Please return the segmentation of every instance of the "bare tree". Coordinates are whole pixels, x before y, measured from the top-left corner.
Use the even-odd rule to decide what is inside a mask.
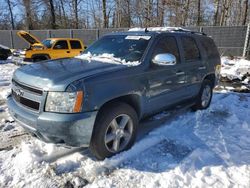
[[[64,28],[67,28],[68,24],[67,25],[67,20],[66,16],[67,18],[64,6],[64,4],[63,0],[59,0],[59,6],[62,10],[63,18]]]
[[[186,0],[184,8],[184,12],[182,21],[181,25],[185,26],[186,25],[187,17],[188,19],[188,14],[190,10],[189,11],[190,5],[190,0]]]
[[[239,0],[235,1],[231,0],[182,0],[178,1],[172,0],[23,0],[19,1],[15,0],[1,0],[4,2],[0,4],[0,29],[36,29],[77,28],[124,27],[138,27],[163,26],[166,24],[170,26],[177,26],[214,25],[228,26],[233,25],[246,25],[250,16],[248,8],[249,8],[249,0]],[[17,14],[19,19],[14,19]],[[23,10],[23,12],[17,10]]]
[[[228,18],[229,12],[230,7],[231,9],[232,0],[223,0],[222,7],[222,12],[220,20],[220,26],[222,26],[226,24]]]
[[[219,12],[220,0],[215,0],[214,4],[215,8],[214,20],[214,24],[215,26],[218,25],[218,16]]]
[[[106,0],[102,0],[102,5],[103,19],[103,27],[106,28],[108,27],[108,20],[107,13],[106,4]]]
[[[54,1],[53,0],[49,0],[49,4],[51,17],[51,27],[52,29],[56,29],[56,18],[55,14]]]
[[[115,9],[116,9],[115,14],[115,22],[116,27],[130,27],[131,22],[130,9],[130,0],[116,0],[116,4]]]
[[[201,10],[201,0],[198,0],[197,5],[197,26],[200,26],[202,21]]]
[[[244,13],[243,18],[242,25],[246,25],[247,16],[248,12],[248,0],[245,0],[244,3]]]
[[[80,1],[76,0],[72,0],[73,7],[74,17],[74,28],[77,29],[79,28],[79,24],[78,13],[78,5]]]
[[[11,21],[11,29],[14,30],[15,29],[14,18],[13,14],[12,5],[10,0],[6,0],[7,2],[8,7],[10,15]]]
[[[27,29],[31,30],[34,29],[32,17],[31,11],[32,13],[31,6],[31,0],[22,0],[23,2],[24,7],[25,9],[25,13],[26,25]]]

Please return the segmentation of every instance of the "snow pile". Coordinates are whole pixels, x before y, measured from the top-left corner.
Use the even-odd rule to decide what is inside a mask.
[[[250,61],[243,59],[235,59],[231,60],[225,57],[222,57],[221,60],[222,65],[221,70],[221,76],[230,80],[236,80],[234,79],[242,80],[248,75],[249,77],[250,73]],[[248,80],[244,80],[244,83],[248,83],[250,79],[246,78]]]
[[[93,162],[90,158],[86,160],[84,156],[80,153],[73,152],[73,155],[67,156],[68,154],[72,154],[71,150],[61,147],[59,147],[53,144],[48,144],[33,138],[31,140],[21,143],[21,145],[9,151],[0,151],[0,185],[7,187],[21,187],[25,186],[32,187],[63,187],[67,184],[68,178],[72,181],[74,185],[85,184],[88,182],[80,177],[86,176],[86,172],[79,167],[83,167],[89,171],[93,168]],[[55,159],[57,163],[52,163]],[[63,155],[65,158],[60,159]]]
[[[17,65],[11,64],[9,60],[5,61],[0,61],[0,100],[3,99],[5,99],[10,91],[10,85],[12,76],[14,71],[19,67]]]
[[[100,55],[95,55],[94,53],[94,55],[89,52],[85,54],[82,54],[78,56],[74,57],[77,58],[87,60],[90,62],[92,61],[90,60],[99,61],[105,62],[107,63],[120,64],[130,66],[136,66],[140,64],[140,62],[138,61],[126,61],[126,60],[114,57],[114,54],[112,54],[104,53]]]
[[[147,30],[150,31],[156,31],[160,32],[167,31],[171,31],[169,32],[177,30],[190,31],[190,30],[185,29],[181,27],[148,27]],[[136,27],[138,28],[132,28],[127,31],[137,32],[140,31],[145,31],[146,28],[142,28]]]
[[[0,172],[1,176],[0,181],[0,185],[10,187],[21,187],[27,185],[27,184],[34,185],[35,182],[40,182],[36,185],[45,186],[45,188],[47,184],[53,185],[53,181],[49,179],[50,171],[49,165],[44,163],[40,163],[40,159],[43,155],[43,153],[48,152],[46,145],[39,141],[31,141],[33,142],[28,144],[23,142],[19,148],[15,148],[7,152],[0,152],[1,159],[1,165]],[[47,181],[43,181],[44,178]],[[2,160],[4,158],[4,163]],[[41,167],[43,168],[38,168]]]

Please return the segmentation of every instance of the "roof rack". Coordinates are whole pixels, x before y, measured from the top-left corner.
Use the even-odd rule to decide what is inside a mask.
[[[194,34],[206,35],[205,33],[201,32],[188,30],[180,27],[148,27],[144,28],[132,28],[127,31],[137,31],[152,32],[184,32]]]
[[[196,34],[205,35],[206,37],[206,34],[204,32],[194,31],[184,29],[180,28],[179,29],[175,29],[172,31],[186,32],[187,33]]]

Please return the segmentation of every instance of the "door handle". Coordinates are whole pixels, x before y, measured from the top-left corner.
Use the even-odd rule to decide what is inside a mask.
[[[206,67],[205,66],[201,66],[197,69],[202,70],[206,69]]]
[[[65,51],[68,53],[70,53],[70,51]]]
[[[186,73],[184,72],[176,72],[176,75],[184,75]]]

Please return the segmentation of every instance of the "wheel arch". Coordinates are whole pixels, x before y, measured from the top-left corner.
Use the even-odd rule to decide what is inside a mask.
[[[100,106],[99,111],[97,115],[98,118],[98,114],[102,113],[103,109],[112,104],[122,102],[120,103],[125,103],[131,106],[136,112],[139,119],[140,119],[140,118],[142,114],[142,110],[140,96],[137,94],[127,94],[129,95],[125,95],[117,97],[107,101]]]
[[[209,73],[211,74],[206,74],[208,75],[204,76],[203,81],[206,80],[212,81],[210,82],[214,85],[211,86],[214,88],[216,84],[216,77],[214,73]]]

